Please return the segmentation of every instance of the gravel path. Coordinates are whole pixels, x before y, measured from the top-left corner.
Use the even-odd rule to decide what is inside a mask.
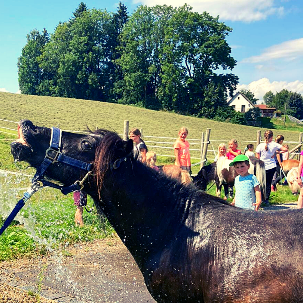
[[[110,239],[98,240],[92,243],[87,243],[70,247],[65,251],[59,253],[54,251],[50,256],[10,261],[1,262],[0,275],[0,303],[5,302],[17,303],[21,302],[28,303],[36,302],[43,303],[58,302],[67,303],[88,303],[107,302],[111,303],[148,302],[155,302],[149,293],[144,283],[142,275],[137,266],[134,260],[122,242],[117,238]],[[287,203],[287,204],[271,206],[261,209],[260,211],[283,210],[291,208],[296,208],[296,203]]]

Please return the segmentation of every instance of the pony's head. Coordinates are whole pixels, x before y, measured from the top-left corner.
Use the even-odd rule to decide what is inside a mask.
[[[87,172],[76,166],[73,166],[73,160],[83,163],[92,164],[93,168],[97,175],[101,180],[108,167],[107,161],[110,161],[116,157],[122,157],[131,152],[133,144],[131,140],[125,142],[115,133],[104,130],[99,130],[85,134],[79,134],[62,131],[58,139],[58,150],[49,149],[52,141],[53,143],[53,133],[51,129],[46,127],[41,127],[35,126],[30,120],[24,120],[19,122],[18,127],[18,132],[19,138],[11,144],[11,151],[15,161],[25,161],[35,168],[40,169],[46,158],[51,158],[52,162],[45,172],[45,176],[52,179],[60,182],[67,186],[82,178]],[[71,159],[69,164],[58,161],[59,157]],[[110,153],[105,147],[114,145],[115,147]],[[97,171],[102,168],[101,172]]]
[[[197,176],[193,176],[193,182],[196,187],[201,190],[205,191],[209,182],[212,180],[215,180],[216,168],[216,162],[214,162],[210,164],[202,167],[198,173]]]

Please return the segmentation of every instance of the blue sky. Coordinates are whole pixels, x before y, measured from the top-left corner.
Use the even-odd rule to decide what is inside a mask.
[[[232,72],[239,77],[239,84],[238,89],[250,89],[261,102],[264,94],[270,90],[275,93],[285,89],[303,94],[303,1],[299,0],[189,0],[185,2],[193,7],[194,11],[202,12],[206,11],[213,16],[219,16],[219,20],[234,29],[226,39],[232,48],[232,55],[237,61],[237,65]],[[26,43],[26,37],[34,28],[41,32],[45,27],[51,35],[60,21],[68,21],[82,0],[59,0],[46,1],[20,0],[9,1],[0,0],[0,90],[14,93],[19,92],[17,62]],[[121,2],[128,8],[130,14],[140,5],[146,5],[150,6],[167,4],[175,7],[184,5],[184,0],[130,0]],[[83,0],[88,8],[105,9],[112,12],[116,11],[118,3],[104,0]]]

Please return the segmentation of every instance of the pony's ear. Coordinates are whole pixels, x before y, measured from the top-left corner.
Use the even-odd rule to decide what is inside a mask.
[[[130,139],[126,141],[123,141],[124,149],[126,154],[128,154],[132,152],[133,150],[133,140]]]

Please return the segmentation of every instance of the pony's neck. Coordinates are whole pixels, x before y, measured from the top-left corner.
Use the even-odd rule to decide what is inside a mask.
[[[102,192],[102,199],[105,205],[104,211],[110,222],[115,229],[119,236],[124,242],[139,264],[145,261],[153,250],[158,250],[160,245],[169,243],[179,226],[184,222],[185,218],[186,210],[189,206],[190,189],[145,166],[135,160],[131,166],[123,165],[105,181]]]

